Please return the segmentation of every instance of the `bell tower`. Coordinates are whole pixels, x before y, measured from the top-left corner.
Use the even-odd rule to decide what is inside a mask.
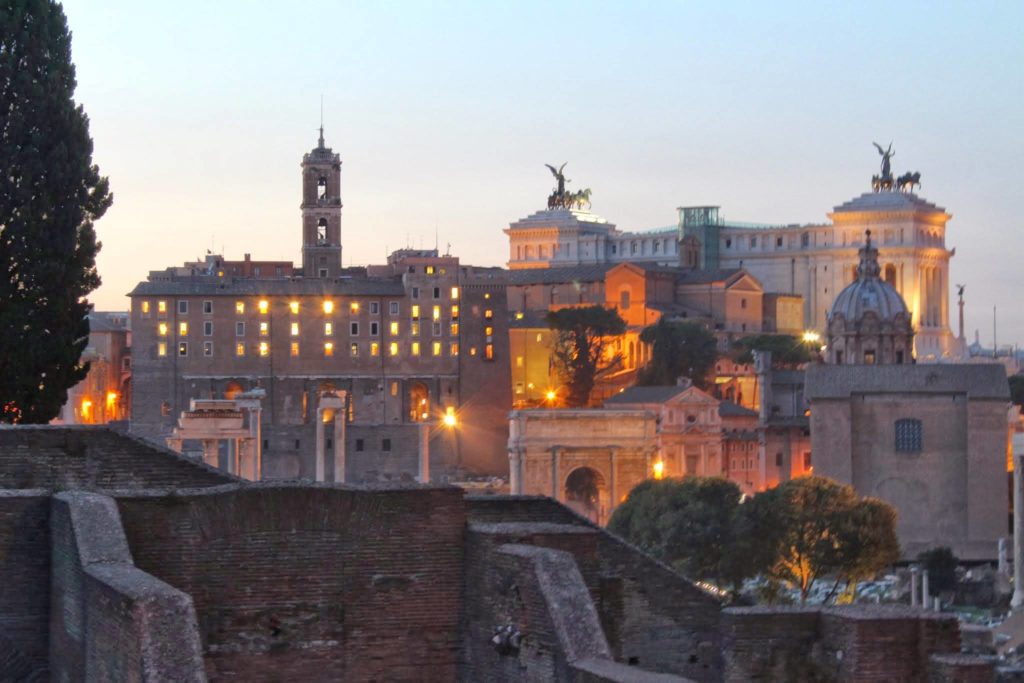
[[[325,146],[321,125],[318,146],[302,157],[302,258],[303,276],[307,278],[332,278],[338,276],[341,268],[341,223],[342,203],[340,193],[340,175],[341,163],[340,156]]]

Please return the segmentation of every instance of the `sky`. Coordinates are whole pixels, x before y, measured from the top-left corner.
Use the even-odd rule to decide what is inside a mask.
[[[726,219],[764,223],[824,223],[831,208],[867,190],[880,161],[872,142],[894,143],[893,171],[922,173],[919,195],[950,211],[951,282],[967,284],[967,336],[991,345],[993,306],[998,306],[999,343],[1024,342],[1024,309],[1018,301],[1024,240],[1020,200],[1024,177],[1024,3],[1018,2],[404,2],[328,2],[66,0],[79,86],[75,96],[90,117],[95,161],[111,183],[115,203],[96,226],[103,247],[97,262],[104,284],[91,296],[100,310],[127,310],[126,294],[151,271],[202,257],[208,248],[227,257],[300,261],[300,161],[316,143],[322,101],[326,143],[342,156],[344,265],[382,262],[390,249],[439,245],[472,265],[503,265],[507,258],[507,224],[544,207],[553,180],[544,165],[565,163],[571,188],[592,188],[593,210],[626,231],[674,225],[677,205],[720,205]]]

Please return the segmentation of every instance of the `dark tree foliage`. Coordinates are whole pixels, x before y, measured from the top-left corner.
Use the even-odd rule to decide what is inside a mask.
[[[818,343],[806,342],[799,338],[790,335],[768,334],[759,334],[741,338],[733,344],[732,353],[735,362],[748,364],[753,362],[753,351],[768,351],[772,353],[773,364],[784,366],[798,366],[812,361],[818,358],[820,353],[820,347]]]
[[[44,423],[56,416],[66,399],[67,389],[85,377],[88,367],[79,361],[88,339],[88,313],[91,307],[84,297],[101,283],[94,264],[99,246],[92,223],[111,205],[108,183],[92,162],[92,143],[84,110],[72,100],[76,82],[70,51],[70,37],[62,7],[50,0],[0,0],[0,211],[0,376],[0,422]]]
[[[1012,403],[1013,403],[1019,406],[1024,406],[1024,374],[1016,374],[1008,378]]]
[[[601,376],[618,368],[621,363],[621,355],[606,357],[609,338],[620,335],[625,331],[625,323],[615,310],[596,306],[565,308],[548,312],[545,319],[548,325],[556,334],[553,356],[556,369],[567,387],[566,402],[569,407],[580,407],[588,404],[594,384]]]
[[[952,550],[948,547],[937,547],[919,554],[917,560],[929,574],[929,590],[933,593],[938,593],[955,590],[957,582],[956,569],[959,562]]]
[[[652,345],[651,361],[639,372],[637,382],[641,385],[674,385],[679,377],[689,377],[698,388],[706,389],[709,384],[709,375],[718,357],[717,342],[713,334],[697,323],[685,323],[671,322],[661,319],[656,324],[646,327],[639,336],[642,342]]]
[[[648,480],[633,489],[625,502],[617,507],[608,525],[609,529],[672,566],[681,573],[693,579],[709,580],[721,585],[732,583],[728,570],[736,565],[736,558],[725,558],[734,547],[734,517],[740,502],[741,492],[737,484],[722,478],[687,477],[680,479]]]

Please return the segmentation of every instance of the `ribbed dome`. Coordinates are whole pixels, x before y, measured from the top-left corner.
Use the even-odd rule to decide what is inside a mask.
[[[841,316],[847,321],[858,321],[868,312],[873,312],[882,320],[891,320],[898,314],[903,313],[908,320],[910,315],[903,299],[895,288],[880,278],[880,268],[878,264],[878,250],[871,245],[870,231],[868,231],[865,245],[860,251],[860,264],[857,270],[858,278],[839,293],[834,301],[831,316]]]

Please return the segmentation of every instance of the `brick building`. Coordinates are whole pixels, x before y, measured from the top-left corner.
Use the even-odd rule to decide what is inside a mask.
[[[415,475],[425,425],[434,475],[503,474],[505,470],[506,411],[510,401],[505,279],[502,270],[462,266],[457,258],[428,250],[401,250],[391,255],[385,265],[343,269],[341,263],[340,157],[324,146],[322,130],[319,145],[302,159],[302,269],[280,261],[229,261],[211,254],[202,262],[153,273],[130,292],[134,366],[131,432],[162,444],[194,399],[221,399],[258,388],[263,391],[261,448],[263,478],[313,478],[317,418],[346,421],[346,477],[327,469],[323,474],[329,480],[355,481]],[[344,417],[320,410],[321,396],[344,396]],[[451,412],[459,423],[454,429],[438,427],[438,420]],[[328,453],[339,447],[329,435],[323,446]]]
[[[128,419],[131,402],[131,336],[128,312],[102,312],[94,311],[89,313],[89,341],[82,354],[82,360],[90,363],[88,375],[68,391],[68,397],[56,421],[65,424],[101,424]]]

